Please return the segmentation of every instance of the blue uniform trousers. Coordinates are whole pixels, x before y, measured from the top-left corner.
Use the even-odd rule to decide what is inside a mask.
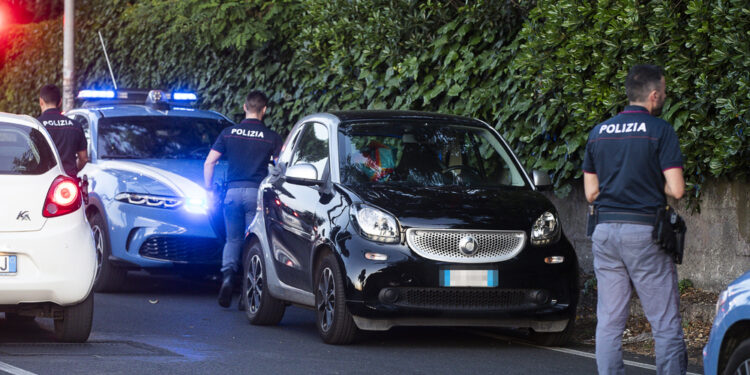
[[[594,262],[598,291],[596,340],[596,357],[599,374],[624,374],[624,367],[622,355],[622,336],[629,314],[629,304],[632,291],[631,282],[637,293],[642,304],[645,314],[651,325],[655,344],[657,374],[686,374],[687,354],[682,331],[676,268],[672,260],[652,239],[653,226],[621,223],[599,223],[592,235]]]
[[[221,272],[231,271],[235,273],[240,271],[242,264],[240,257],[246,229],[247,229],[254,217],[256,212],[256,205],[258,188],[229,188],[225,196],[223,208],[227,237],[223,252]]]

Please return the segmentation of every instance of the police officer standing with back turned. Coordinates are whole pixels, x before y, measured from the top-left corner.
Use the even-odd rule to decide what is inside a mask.
[[[665,80],[662,68],[652,65],[636,65],[630,70],[625,83],[629,105],[616,116],[594,127],[589,136],[583,165],[585,196],[598,210],[597,224],[592,236],[595,274],[597,278],[598,294],[596,340],[596,357],[599,374],[624,374],[622,351],[622,336],[628,316],[632,281],[652,328],[658,374],[686,374],[687,355],[682,331],[676,268],[671,257],[651,238],[657,209],[666,204],[666,195],[680,200],[684,193],[685,185],[682,172],[683,160],[677,136],[669,123],[656,117],[661,114],[665,98]]]
[[[39,102],[43,114],[37,119],[45,128],[49,133],[58,151],[65,173],[76,179],[77,172],[88,162],[87,145],[87,141],[82,126],[77,122],[63,115],[59,109],[62,99],[61,90],[55,85],[49,84],[44,86],[40,89]]]
[[[268,99],[261,91],[251,91],[247,96],[244,104],[245,118],[240,124],[224,129],[218,137],[204,163],[204,181],[207,189],[211,189],[215,165],[223,154],[227,154],[228,164],[227,177],[228,189],[223,203],[227,237],[223,252],[222,269],[223,278],[218,298],[219,305],[227,308],[231,305],[233,276],[241,269],[241,252],[245,231],[256,213],[256,202],[259,184],[266,176],[268,163],[277,158],[282,145],[282,139],[277,133],[266,127],[262,120],[266,110]]]

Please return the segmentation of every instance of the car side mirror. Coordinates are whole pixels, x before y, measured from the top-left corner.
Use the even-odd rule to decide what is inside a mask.
[[[544,172],[537,170],[532,171],[533,178],[533,182],[537,189],[541,191],[552,191],[554,187],[550,178],[548,174]]]
[[[304,163],[306,164],[297,164],[286,169],[285,180],[289,183],[308,186],[323,184],[323,181],[318,180],[318,176],[317,169],[313,165]]]

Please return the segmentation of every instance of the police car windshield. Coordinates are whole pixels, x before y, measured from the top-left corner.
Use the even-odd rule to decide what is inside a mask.
[[[171,116],[167,117],[157,116],[135,116],[131,117],[123,117],[103,118],[99,121],[97,138],[98,142],[97,151],[100,158],[105,159],[205,159],[213,143],[223,128],[232,124],[228,121],[208,118]]]
[[[403,123],[390,122],[345,125],[339,127],[339,148],[341,181],[345,184],[392,184],[429,187],[460,186],[469,188],[516,187],[527,186],[509,151],[491,131],[482,127],[438,122]]]

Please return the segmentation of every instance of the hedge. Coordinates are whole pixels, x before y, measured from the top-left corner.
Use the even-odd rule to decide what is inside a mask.
[[[686,1],[572,0],[507,1],[361,0],[299,0],[265,1],[173,0],[89,1],[77,9],[77,87],[111,86],[96,31],[103,31],[120,87],[156,87],[193,89],[201,93],[201,107],[240,117],[242,97],[253,87],[267,91],[273,99],[267,122],[284,134],[301,116],[315,111],[362,108],[386,108],[435,111],[481,118],[497,128],[515,148],[527,168],[551,171],[558,195],[567,195],[573,184],[580,184],[580,170],[587,133],[594,125],[619,111],[626,103],[623,80],[630,66],[637,63],[653,63],[665,66],[668,98],[662,117],[675,125],[686,158],[685,172],[692,198],[698,198],[705,178],[746,178],[750,175],[750,147],[747,140],[750,102],[750,6],[743,0]],[[45,82],[61,82],[61,20],[17,27],[0,35],[0,110],[36,114],[36,90]]]

